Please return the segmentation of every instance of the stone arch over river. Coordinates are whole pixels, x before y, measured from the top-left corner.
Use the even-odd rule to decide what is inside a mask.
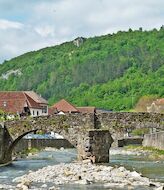
[[[0,156],[0,163],[6,163],[11,161],[11,153],[13,148],[16,144],[23,136],[27,134],[38,130],[45,131],[53,131],[60,134],[72,144],[77,147],[78,155],[78,159],[84,159],[90,155],[94,155],[96,158],[96,162],[109,162],[109,150],[113,141],[111,134],[116,140],[121,136],[123,136],[127,129],[141,128],[143,127],[156,128],[159,130],[164,128],[163,122],[164,116],[163,114],[147,113],[134,113],[114,112],[112,113],[90,114],[78,114],[56,115],[46,116],[42,117],[30,118],[21,118],[20,120],[10,121],[5,122],[5,127],[1,127],[0,132],[1,149]],[[7,155],[6,151],[10,154]],[[2,158],[7,158],[5,160]]]

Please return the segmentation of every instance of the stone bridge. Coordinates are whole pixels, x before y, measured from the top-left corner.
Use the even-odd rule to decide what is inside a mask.
[[[18,141],[24,136],[29,133],[39,131],[44,132],[48,132],[53,131],[60,134],[72,144],[77,147],[78,153],[78,159],[84,159],[94,155],[96,159],[96,162],[109,162],[109,149],[113,141],[122,138],[125,133],[129,130],[139,128],[143,128],[156,129],[159,131],[164,130],[164,114],[146,113],[139,113],[117,112],[110,112],[112,113],[88,114],[78,114],[56,115],[42,117],[32,118],[23,118],[19,120],[5,122],[5,124],[0,127],[0,163],[6,163],[11,161],[12,152]]]

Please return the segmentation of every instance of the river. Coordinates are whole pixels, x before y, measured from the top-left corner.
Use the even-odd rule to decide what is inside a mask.
[[[14,161],[11,165],[3,167],[0,167],[0,184],[9,184],[9,185],[13,184],[12,180],[16,177],[23,175],[29,171],[30,170],[36,170],[45,166],[57,164],[61,163],[69,163],[76,159],[76,150],[74,149],[67,149],[63,150],[59,150],[51,151],[53,150],[39,152],[38,154],[24,159],[19,159],[18,161]],[[122,165],[131,170],[135,170],[142,173],[145,176],[157,181],[164,182],[164,161],[159,161],[159,162],[147,160],[146,156],[140,155],[139,156],[133,155],[111,155],[110,158],[110,164],[113,165]],[[106,188],[101,185],[102,184],[95,184],[91,185],[66,185],[60,186],[60,189],[65,190],[94,190],[101,190]],[[141,187],[137,190],[142,190],[142,187]],[[145,186],[144,188],[143,186],[143,190],[146,190]],[[151,189],[152,188],[147,188],[147,190]]]

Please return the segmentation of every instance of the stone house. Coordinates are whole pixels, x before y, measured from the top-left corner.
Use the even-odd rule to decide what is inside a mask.
[[[149,106],[147,106],[147,112],[153,112],[160,113],[164,113],[164,98],[160,98],[162,99],[157,99],[156,101],[152,102],[153,103]]]
[[[0,110],[1,110],[8,114],[18,115],[22,116],[23,115],[30,115],[33,117],[41,116],[45,116],[48,115],[48,104],[46,100],[34,92],[32,91],[0,91]]]

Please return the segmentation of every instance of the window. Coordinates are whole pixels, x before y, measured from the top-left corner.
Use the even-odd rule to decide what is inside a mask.
[[[43,106],[42,109],[42,113],[47,113],[47,106]]]
[[[33,115],[35,115],[35,112],[33,110]]]
[[[5,100],[3,103],[4,108],[5,107],[7,106],[7,102]]]

